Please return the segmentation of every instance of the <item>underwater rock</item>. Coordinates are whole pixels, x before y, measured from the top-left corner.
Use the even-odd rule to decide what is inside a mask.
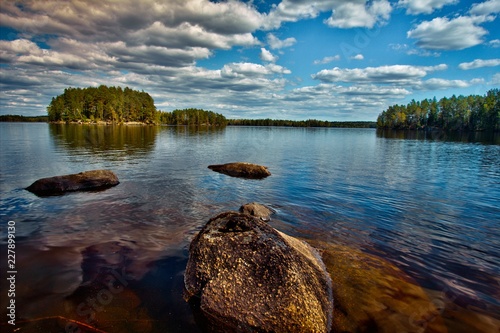
[[[120,184],[117,177],[111,170],[93,170],[74,174],[44,178],[43,178],[36,181],[25,189],[37,195],[42,196],[60,195],[67,192],[95,190],[105,189]]]
[[[251,179],[262,179],[267,177],[271,175],[267,167],[255,164],[243,162],[234,162],[232,163],[223,164],[217,165],[209,165],[208,168],[214,171],[234,177],[244,178]]]
[[[191,243],[188,262],[185,274],[185,299],[191,302],[199,302],[199,307],[211,332],[311,332],[324,333],[329,332],[332,320],[333,305],[331,280],[318,253],[308,244],[279,232],[260,219],[249,215],[235,212],[225,212],[209,220]]]
[[[416,333],[422,332],[431,333],[447,333],[448,331],[442,317],[442,310],[437,305],[442,303],[440,299],[432,298],[404,272],[386,260],[351,247],[308,239],[309,243],[320,251],[324,262],[333,282],[333,296],[335,300],[332,332],[358,333],[376,332],[397,333],[401,332]]]
[[[254,203],[248,203],[243,205],[239,208],[239,212],[241,213],[248,214],[252,216],[257,217],[264,221],[269,221],[272,214],[274,214],[274,211],[264,205],[258,203],[252,202]]]

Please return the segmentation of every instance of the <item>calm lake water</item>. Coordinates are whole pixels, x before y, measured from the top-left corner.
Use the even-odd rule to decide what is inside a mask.
[[[238,209],[241,204],[256,201],[271,206],[277,212],[270,224],[290,235],[350,246],[381,257],[396,265],[425,289],[444,292],[454,303],[500,320],[500,136],[482,134],[466,135],[384,132],[368,129],[233,127],[197,130],[181,127],[57,125],[22,123],[0,123],[1,291],[1,323],[5,322],[6,291],[7,223],[14,220],[16,231],[16,317],[18,321],[60,316],[84,322],[98,317],[115,323],[110,331],[149,332],[200,332],[188,304],[182,300],[183,276],[190,240],[208,219],[221,212]],[[119,185],[106,191],[78,193],[42,198],[23,190],[36,179],[102,168],[113,170],[121,180]],[[207,170],[208,165],[244,160],[268,166],[273,176],[263,180],[247,180],[230,177]],[[114,276],[111,287],[103,276]]]

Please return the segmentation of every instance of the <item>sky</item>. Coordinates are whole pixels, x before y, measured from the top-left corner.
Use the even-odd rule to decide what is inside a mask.
[[[500,0],[470,1],[448,0],[272,0],[220,1],[198,0],[30,0],[22,1],[0,0],[0,114],[46,115],[46,109],[52,98],[63,93],[66,87],[120,86],[148,92],[154,99],[157,109],[165,111],[187,108],[200,108],[220,113],[231,119],[254,119],[265,118],[298,120],[313,119],[336,121],[374,121],[388,106],[423,99],[475,94],[484,95],[489,90],[500,86]]]

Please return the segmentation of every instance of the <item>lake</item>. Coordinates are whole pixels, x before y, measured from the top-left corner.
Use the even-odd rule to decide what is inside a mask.
[[[61,125],[38,123],[0,123],[1,291],[1,321],[5,328],[8,282],[6,278],[8,224],[15,224],[15,296],[17,325],[32,327],[53,327],[53,331],[75,331],[75,321],[86,323],[98,320],[108,323],[105,332],[201,332],[190,307],[182,298],[183,276],[190,241],[208,219],[221,212],[238,209],[242,204],[255,201],[272,207],[276,212],[270,223],[274,227],[292,236],[346,246],[383,259],[401,270],[416,284],[428,293],[441,292],[449,309],[439,309],[451,333],[461,322],[453,307],[460,308],[464,316],[475,314],[477,333],[500,324],[500,135],[480,133],[457,135],[441,133],[379,131],[368,129],[245,127],[203,128],[139,126]],[[62,196],[38,197],[23,189],[39,178],[74,173],[94,169],[110,169],[117,174],[121,184],[105,191],[73,193]],[[208,170],[207,165],[244,161],[266,165],[273,175],[263,180],[248,180],[230,177]]]

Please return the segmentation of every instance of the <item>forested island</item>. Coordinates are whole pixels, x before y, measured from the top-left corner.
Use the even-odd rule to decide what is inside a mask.
[[[162,124],[175,125],[182,125],[207,126],[226,126],[228,121],[222,114],[217,113],[210,111],[202,110],[204,109],[188,108],[190,109],[176,110],[170,112],[158,111],[158,122]]]
[[[120,87],[110,87],[103,85],[98,87],[78,88],[68,88],[64,90],[63,94],[53,98],[47,109],[49,121],[54,122],[62,121],[69,122],[105,121],[116,122],[137,122],[154,123],[156,119],[156,108],[152,97],[146,92],[133,90],[127,87],[123,89]]]
[[[223,115],[210,111],[194,109],[175,110],[171,112],[166,112],[157,110],[152,97],[147,92],[133,90],[127,87],[110,87],[103,85],[98,87],[80,88],[67,88],[61,95],[54,97],[47,108],[49,122],[74,122],[91,123],[96,122],[123,123],[136,122],[150,124],[225,126],[227,121]]]
[[[347,128],[376,128],[376,122],[364,121],[326,121],[313,119],[303,120],[293,121],[295,120],[285,120],[271,119],[268,118],[264,119],[232,119],[228,120],[228,125],[237,126],[272,126],[295,127],[324,127]]]
[[[438,101],[436,98],[430,99],[425,99],[419,102],[413,100],[406,105],[393,105],[379,115],[377,121],[377,127],[381,128],[402,129],[439,129],[457,131],[500,131],[500,89],[491,89],[483,96],[477,95],[444,97]]]

